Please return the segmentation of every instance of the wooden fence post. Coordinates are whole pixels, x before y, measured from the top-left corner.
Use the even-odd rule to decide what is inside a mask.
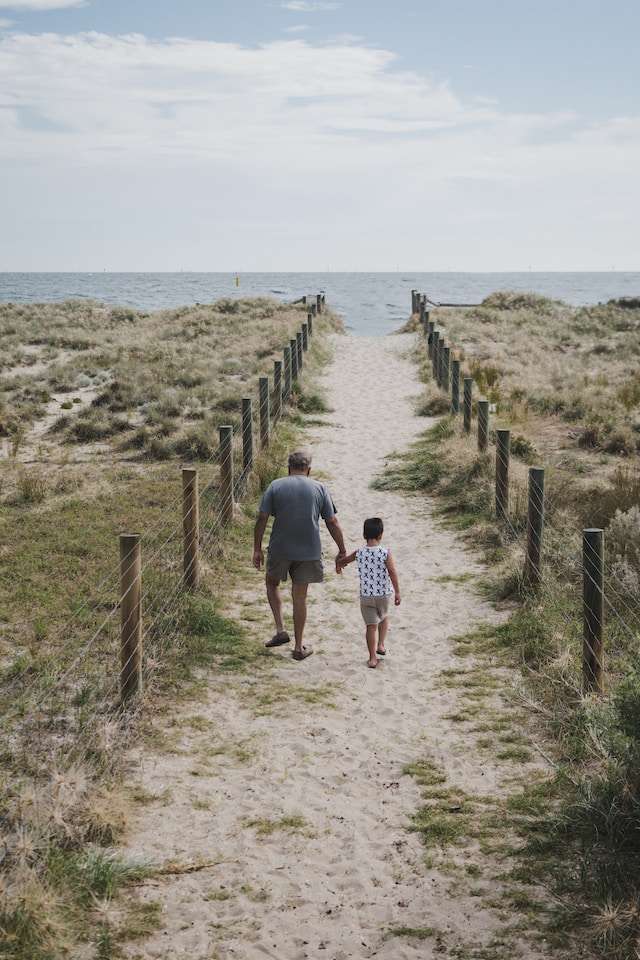
[[[422,328],[424,328],[426,320],[426,300],[424,295],[421,295],[419,302],[419,321]]]
[[[323,308],[323,303],[322,296],[321,294],[317,294],[316,301],[317,313],[321,315]]]
[[[440,332],[434,328],[432,343],[431,360],[432,358],[432,370],[433,378],[436,379],[437,373],[438,341],[439,343]]]
[[[470,433],[471,429],[472,415],[473,385],[473,379],[468,377],[463,379],[463,428],[466,433]]]
[[[298,372],[300,373],[303,367],[303,357],[302,336],[302,332],[298,331],[296,335],[296,346],[297,354]]]
[[[478,401],[478,429],[477,433],[478,451],[482,453],[486,452],[488,445],[489,417],[489,401],[483,399]]]
[[[297,341],[296,339],[290,339],[291,375],[292,382],[295,382],[298,378],[298,364]]]
[[[428,356],[431,360],[433,353],[433,349],[434,333],[435,321],[429,320],[427,324],[427,344]]]
[[[436,377],[439,388],[442,388],[443,382],[443,363],[445,344],[444,336],[441,334],[438,341],[438,349],[437,366]]]
[[[507,519],[509,511],[509,472],[510,450],[510,429],[498,429],[497,433],[496,456],[496,484],[495,488],[496,500],[496,514],[499,519]]]
[[[242,431],[243,453],[243,472],[247,473],[251,470],[253,463],[253,416],[252,401],[249,397],[242,400]]]
[[[460,359],[453,359],[451,366],[451,412],[454,414],[458,414],[460,409]]]
[[[200,579],[199,556],[200,521],[199,516],[199,492],[198,471],[193,468],[183,468],[182,472],[183,488],[183,570],[184,582],[187,589],[194,590],[198,588]]]
[[[414,315],[416,312],[416,296],[417,292],[414,288],[411,291],[411,315]]]
[[[301,299],[301,301],[303,305],[307,305],[307,295],[303,295]]]
[[[326,301],[326,295],[323,293],[321,296],[321,303],[323,308],[325,307]]]
[[[291,350],[290,346],[286,346],[283,351],[284,367],[284,377],[283,400],[288,401],[291,391],[291,383],[292,379],[291,370]]]
[[[527,540],[527,549],[525,571],[525,577],[531,588],[537,589],[541,581],[541,554],[544,525],[544,469],[531,467],[529,471],[528,505]]]
[[[313,315],[310,311],[307,315],[307,320],[308,336],[311,338],[313,334]]]
[[[443,348],[442,369],[442,387],[445,392],[449,393],[450,377],[450,357],[451,349],[448,345]]]
[[[220,521],[224,524],[228,524],[233,520],[234,506],[233,432],[233,426],[219,426],[219,433],[220,492],[221,496]]]
[[[309,345],[308,323],[302,323],[302,346],[304,352],[308,351]]]
[[[270,409],[269,386],[269,380],[266,376],[259,378],[259,412],[260,434],[260,442],[261,448],[265,448],[269,445],[270,429]]]
[[[273,408],[272,412],[273,422],[275,423],[280,419],[282,406],[282,361],[274,361],[273,392]]]
[[[122,534],[120,538],[121,620],[121,640],[120,644],[121,656],[120,686],[121,700],[123,705],[142,688],[142,669],[141,560],[140,535]]]
[[[593,692],[601,694],[604,689],[603,649],[604,629],[604,534],[602,529],[584,529],[583,534],[583,693]]]

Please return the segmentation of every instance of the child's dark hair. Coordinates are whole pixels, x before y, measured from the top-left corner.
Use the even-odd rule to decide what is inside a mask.
[[[380,539],[384,530],[383,520],[379,518],[369,518],[364,521],[364,527],[363,534],[365,540],[375,540]]]

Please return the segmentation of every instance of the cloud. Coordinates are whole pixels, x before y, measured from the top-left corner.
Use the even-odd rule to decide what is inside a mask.
[[[294,25],[284,28],[284,32],[291,34],[297,34],[305,32],[309,30],[309,25]]]
[[[4,18],[0,18],[0,29],[3,29],[8,28],[12,26],[14,21]]]
[[[42,11],[84,6],[88,0],[0,0],[0,9],[27,10]]]
[[[537,114],[506,111],[496,102],[459,96],[446,81],[421,72],[400,69],[393,51],[350,43],[311,44],[297,37],[249,48],[240,44],[178,38],[156,40],[140,35],[9,33],[0,35],[0,178],[13,186],[0,197],[0,222],[16,225],[0,234],[0,261],[4,268],[102,268],[106,247],[121,259],[105,261],[119,269],[173,268],[175,251],[181,250],[181,266],[203,269],[265,268],[303,269],[331,263],[383,269],[388,265],[426,263],[429,268],[515,268],[521,263],[559,268],[628,262],[633,255],[640,200],[636,171],[640,165],[640,116],[617,117],[591,122],[571,113]]]
[[[340,8],[342,4],[339,2],[330,2],[330,0],[285,0],[281,4],[282,8],[294,12],[305,12],[328,11]]]

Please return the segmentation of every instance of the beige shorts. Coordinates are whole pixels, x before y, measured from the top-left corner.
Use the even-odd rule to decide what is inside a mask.
[[[289,576],[294,583],[309,584],[322,582],[324,573],[322,560],[307,560],[293,561],[285,559],[272,558],[267,554],[266,574],[269,579],[280,582],[286,582]]]
[[[360,599],[360,607],[363,618],[366,625],[376,625],[387,619],[389,612],[389,596],[384,596],[380,597],[365,597]]]

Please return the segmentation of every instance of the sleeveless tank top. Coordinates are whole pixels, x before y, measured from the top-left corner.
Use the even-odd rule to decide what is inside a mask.
[[[356,558],[360,582],[360,596],[364,598],[389,596],[393,593],[391,582],[386,565],[389,550],[385,547],[370,547],[366,546],[357,551]]]

